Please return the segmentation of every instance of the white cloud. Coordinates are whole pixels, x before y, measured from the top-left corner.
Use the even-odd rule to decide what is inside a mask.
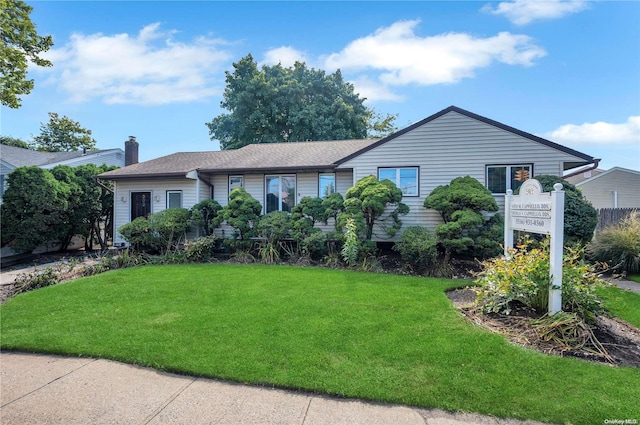
[[[626,122],[617,124],[603,122],[585,123],[580,125],[570,124],[564,125],[555,130],[545,134],[544,137],[561,144],[577,146],[587,145],[613,145],[640,144],[640,116],[630,116]]]
[[[487,67],[496,61],[510,65],[532,66],[535,60],[546,55],[545,50],[535,45],[529,36],[502,32],[493,37],[481,38],[464,33],[448,33],[425,37],[420,37],[413,32],[420,20],[398,21],[388,27],[379,28],[375,33],[353,41],[340,52],[329,55],[324,62],[327,69],[359,70],[372,69],[381,71],[380,80],[387,85],[405,85],[409,84],[430,85],[457,82],[464,78],[473,77],[476,70]]]
[[[365,76],[362,76],[351,82],[354,86],[355,92],[359,94],[361,98],[366,98],[367,102],[384,101],[392,101],[399,102],[404,100],[404,97],[394,93],[386,86]]]
[[[276,65],[279,63],[285,68],[293,66],[296,61],[303,62],[307,62],[306,54],[290,46],[282,46],[277,48],[271,49],[266,52],[262,64],[269,65]]]
[[[500,2],[495,10],[490,4],[484,5],[483,10],[490,13],[498,15],[504,15],[508,20],[517,25],[525,25],[535,20],[548,19],[558,19],[570,14],[580,12],[588,7],[587,2],[583,0],[517,0],[510,2]]]
[[[108,104],[138,104],[153,105],[202,100],[221,93],[221,71],[230,59],[230,55],[218,47],[223,41],[204,37],[200,37],[189,43],[175,42],[172,37],[176,31],[160,31],[160,24],[156,23],[144,27],[135,37],[127,34],[105,35],[99,33],[90,35],[74,34],[63,48],[50,51],[47,58],[54,62],[53,70],[61,86],[70,96],[72,101],[83,102],[97,97]]]

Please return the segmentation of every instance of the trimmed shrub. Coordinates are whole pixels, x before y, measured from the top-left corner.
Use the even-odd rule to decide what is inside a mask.
[[[355,231],[363,240],[371,240],[374,232],[374,226],[381,227],[388,236],[393,237],[401,227],[402,222],[398,216],[405,215],[409,212],[409,207],[401,202],[403,195],[401,190],[394,183],[387,179],[380,181],[372,175],[360,179],[354,186],[347,190],[343,206],[344,212],[338,215],[338,221],[345,227],[348,220],[353,219],[356,226]]]
[[[256,232],[258,237],[262,238],[258,251],[260,258],[266,263],[270,264],[279,261],[287,247],[286,246],[284,240],[288,238],[291,220],[288,213],[280,211],[275,211],[261,217],[256,224]]]
[[[630,274],[640,273],[640,212],[635,211],[616,225],[608,227],[598,233],[585,250],[589,259],[595,261],[607,263],[615,272],[626,272]]]
[[[312,233],[301,241],[301,248],[303,255],[307,256],[312,259],[317,260],[322,259],[328,252],[327,239],[323,233],[318,228],[317,231]]]
[[[197,238],[191,241],[187,241],[184,252],[186,260],[190,262],[209,262],[214,255],[218,239],[215,235],[211,235],[203,237]]]
[[[438,243],[443,249],[445,253],[445,262],[453,254],[485,258],[497,255],[501,252],[500,243],[502,239],[502,217],[496,214],[486,221],[483,212],[498,212],[498,206],[491,192],[487,189],[477,180],[469,176],[454,178],[450,184],[436,187],[424,201],[424,207],[438,211],[444,222],[436,228]]]
[[[144,217],[138,217],[132,221],[121,226],[118,231],[131,246],[135,251],[142,252],[159,252],[159,247],[158,240],[152,232],[148,218]]]
[[[172,208],[144,217],[139,217],[131,222],[121,226],[118,230],[131,246],[136,251],[148,253],[165,253],[178,248],[183,243],[186,238],[186,234],[190,229],[190,212],[182,208]]]
[[[223,208],[221,213],[222,217],[229,225],[235,229],[235,239],[246,240],[254,236],[254,225],[258,220],[262,211],[262,205],[243,188],[240,187],[232,190],[229,196],[229,203]]]
[[[394,245],[394,250],[400,253],[401,257],[418,269],[424,269],[429,267],[433,262],[437,256],[436,241],[435,235],[423,226],[412,226],[405,229],[402,233],[401,240]]]
[[[186,239],[186,233],[191,229],[190,216],[189,210],[181,208],[170,208],[151,215],[148,217],[150,230],[157,239],[161,252],[166,253],[176,250]]]
[[[213,234],[214,229],[220,225],[222,221],[221,212],[222,208],[217,201],[210,199],[206,199],[194,205],[191,209],[191,220],[193,225],[197,226],[202,230],[204,235],[208,236]]]

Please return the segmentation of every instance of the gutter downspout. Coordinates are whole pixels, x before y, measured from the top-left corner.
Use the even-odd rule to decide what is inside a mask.
[[[209,188],[213,188],[213,185],[207,180],[202,177],[201,176],[199,170],[195,170],[197,175],[198,180],[199,180],[206,184]]]
[[[592,166],[588,168],[579,170],[563,176],[561,177],[566,180],[566,179],[588,171],[594,170],[598,167],[601,160],[600,158],[594,158]]]

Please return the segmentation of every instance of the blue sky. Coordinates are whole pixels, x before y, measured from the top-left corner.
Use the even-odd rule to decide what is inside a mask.
[[[1,107],[1,134],[28,139],[39,133],[40,123],[48,120],[47,111],[66,115],[92,131],[100,149],[122,147],[129,135],[137,136],[142,161],[180,151],[218,150],[218,143],[210,141],[206,122],[225,111],[219,108],[226,70],[232,70],[232,64],[250,52],[259,63],[291,65],[296,59],[331,73],[340,68],[344,76],[377,112],[398,114],[397,124],[402,127],[454,105],[603,159],[601,169],[616,166],[640,170],[640,1],[534,1],[518,0],[501,2],[467,1],[357,2],[175,2],[143,1],[137,2],[27,1],[34,9],[31,16],[40,34],[52,34],[55,45],[45,56],[54,62],[53,68],[31,68],[30,75],[37,85],[30,95],[23,97],[23,106],[17,110]]]

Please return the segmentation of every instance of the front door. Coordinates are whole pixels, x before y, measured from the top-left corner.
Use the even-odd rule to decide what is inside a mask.
[[[131,192],[131,221],[132,221],[139,217],[147,217],[151,212],[151,192]]]

